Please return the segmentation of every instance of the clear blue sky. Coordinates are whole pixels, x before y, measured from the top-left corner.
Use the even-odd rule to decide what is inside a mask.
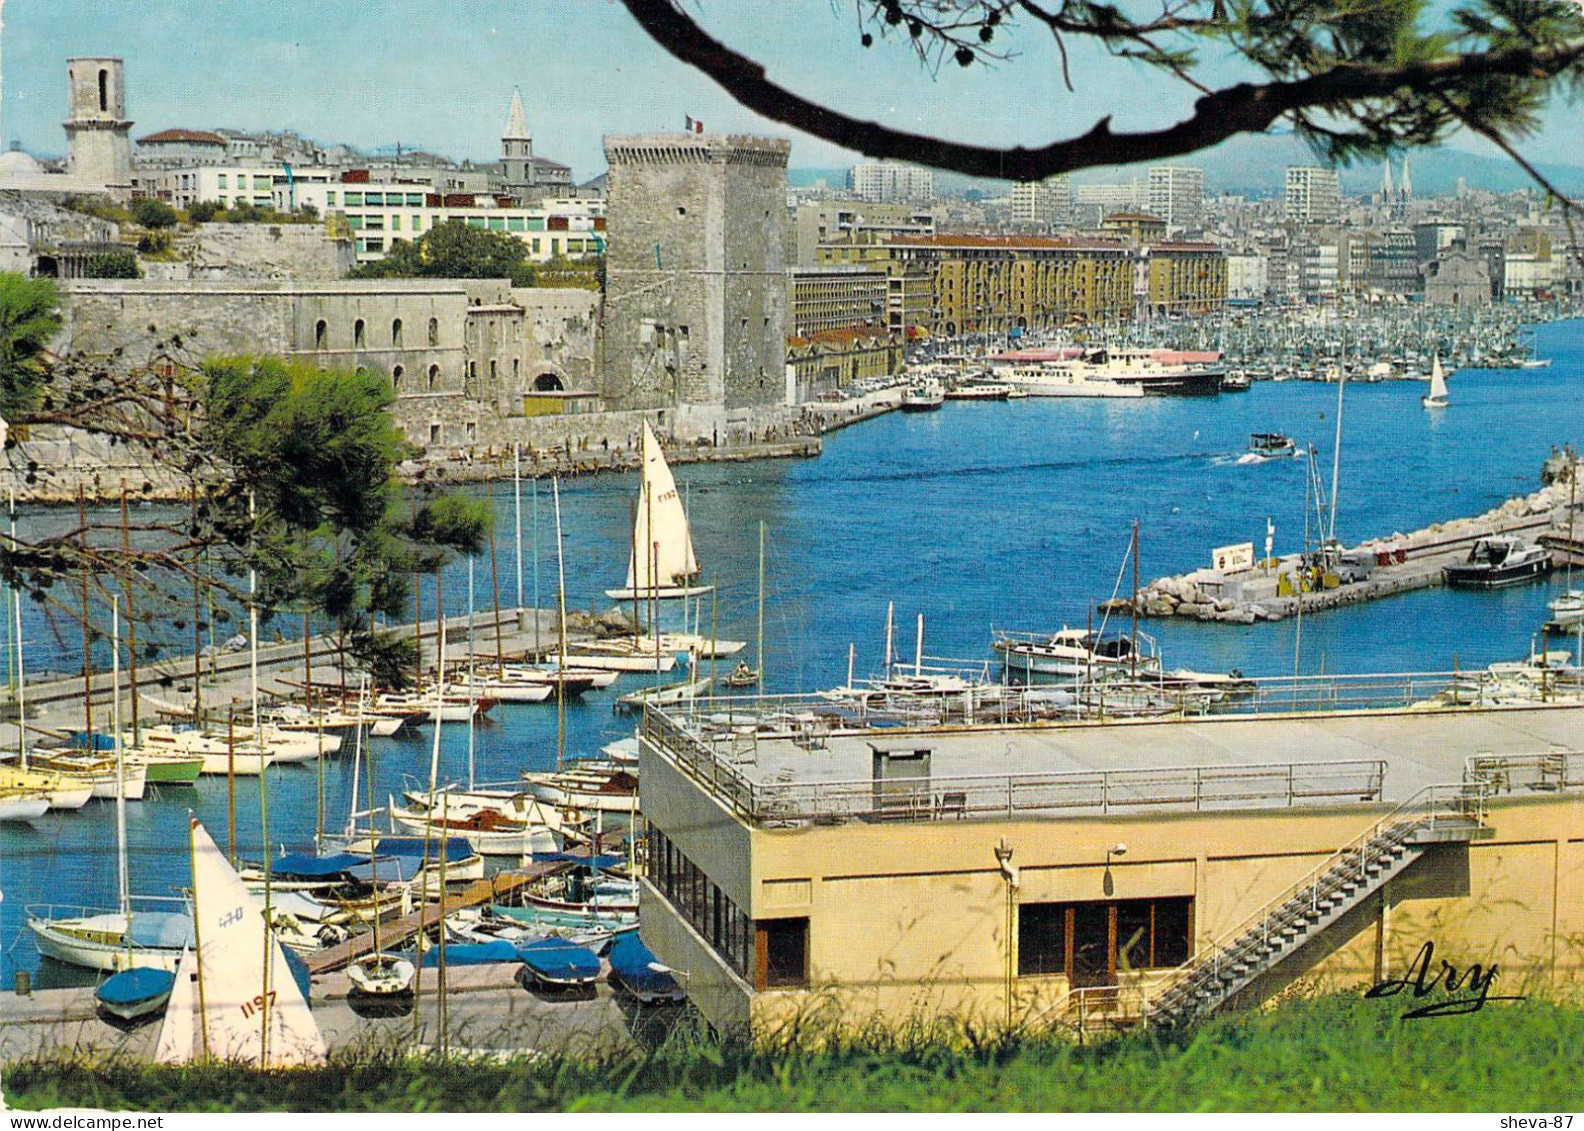
[[[522,88],[537,153],[570,163],[580,181],[602,172],[601,134],[681,129],[684,114],[702,118],[711,131],[792,132],[738,107],[724,92],[653,45],[614,0],[5,0],[4,11],[2,136],[40,154],[64,152],[65,60],[70,54],[123,56],[134,137],[169,127],[291,128],[318,140],[369,148],[399,142],[464,158],[495,159],[513,85]],[[994,68],[945,66],[935,78],[897,41],[860,48],[851,0],[689,0],[713,33],[766,63],[775,79],[848,110],[910,128],[987,141],[1036,143],[1089,128],[1103,112],[1114,113],[1118,128],[1160,125],[1186,113],[1192,95],[1178,85],[1125,65],[1077,59],[1078,91],[1067,93],[1039,34],[1026,28],[1009,44],[1021,57]],[[794,133],[793,166],[844,166],[854,156]],[[1525,146],[1540,160],[1573,162],[1572,131],[1555,126]]]

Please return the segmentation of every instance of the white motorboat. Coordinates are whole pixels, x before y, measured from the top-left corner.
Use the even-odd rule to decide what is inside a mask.
[[[1476,539],[1465,562],[1444,566],[1445,581],[1450,587],[1497,588],[1522,583],[1548,574],[1552,567],[1552,554],[1544,547],[1530,544],[1515,535],[1505,534],[1484,537]]]
[[[1296,441],[1282,433],[1270,432],[1260,432],[1250,434],[1247,451],[1237,460],[1239,464],[1259,463],[1278,458],[1291,458],[1300,454]]]
[[[416,969],[412,961],[401,955],[382,952],[375,952],[353,962],[347,967],[347,975],[356,993],[370,997],[391,998],[411,995]]]
[[[1566,627],[1584,625],[1584,589],[1569,589],[1549,602],[1552,618],[1556,624]]]
[[[1128,674],[1134,671],[1159,671],[1159,660],[1153,639],[1140,632],[1137,643],[1125,634],[1102,635],[1091,630],[1064,628],[1052,634],[996,632],[991,647],[1000,654],[1009,678],[1040,676],[1092,680],[1110,673]]]
[[[900,407],[903,412],[926,412],[940,409],[946,398],[945,388],[934,378],[926,378],[910,385],[904,392],[900,402]]]
[[[1038,396],[1136,397],[1148,394],[1213,394],[1219,391],[1227,370],[1221,352],[1159,349],[1128,349],[1095,346],[1084,348],[1065,347],[1009,351],[991,358],[995,378]]]
[[[698,583],[700,571],[691,536],[688,520],[673,476],[665,460],[660,443],[645,420],[641,442],[642,481],[635,510],[632,549],[626,583],[622,587],[606,590],[607,596],[619,600],[674,599],[705,594],[714,587]]]

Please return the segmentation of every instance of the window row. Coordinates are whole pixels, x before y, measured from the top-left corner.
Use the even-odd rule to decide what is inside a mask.
[[[1119,972],[1178,967],[1188,960],[1192,950],[1194,913],[1192,897],[1163,897],[1150,899],[1056,903],[1026,903],[1018,905],[1018,975],[1065,975],[1074,987],[1116,985]]]
[[[353,349],[369,349],[367,321],[359,317],[353,324]],[[314,349],[319,350],[329,349],[329,322],[322,318],[315,321],[314,334]],[[391,321],[389,345],[393,348],[405,348],[404,325],[402,318],[396,318]],[[431,317],[427,324],[427,340],[430,347],[440,346],[440,329],[438,319]]]
[[[752,923],[721,890],[658,829],[651,826],[649,852],[651,879],[681,915],[737,973],[746,978],[751,976]]]

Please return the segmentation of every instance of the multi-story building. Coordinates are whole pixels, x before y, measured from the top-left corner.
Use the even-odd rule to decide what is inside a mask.
[[[1285,216],[1288,221],[1302,224],[1339,222],[1341,213],[1341,198],[1339,176],[1335,169],[1307,166],[1291,166],[1286,169],[1285,194]]]
[[[1198,230],[1203,221],[1205,176],[1202,169],[1189,166],[1157,166],[1149,169],[1147,187],[1147,207],[1150,212],[1166,221],[1170,230],[1177,232]]]
[[[642,936],[663,964],[688,972],[688,998],[717,1030],[752,1039],[828,1024],[831,1036],[875,1026],[917,1032],[937,1022],[1005,1030],[1183,1022],[1234,1002],[1253,1006],[1298,993],[1357,992],[1386,978],[1411,978],[1415,956],[1443,952],[1463,970],[1500,962],[1502,991],[1564,996],[1584,985],[1584,902],[1571,897],[1581,864],[1576,831],[1584,825],[1584,757],[1574,752],[1584,709],[1572,704],[1425,712],[1409,707],[1075,723],[881,728],[811,697],[805,726],[787,727],[788,701],[735,705],[730,726],[705,711],[651,706],[640,729],[640,766],[650,847],[641,900]]]
[[[1017,183],[1011,190],[1009,206],[1011,223],[1017,227],[1046,232],[1071,226],[1073,214],[1071,182],[1066,175],[1057,175],[1041,181]]]
[[[788,141],[739,135],[680,134],[605,137],[611,229],[607,255],[604,355],[605,402],[609,408],[683,410],[731,420],[732,413],[786,402],[786,277],[783,259]]]
[[[1058,327],[1074,321],[1094,321],[1128,316],[1134,300],[1133,256],[1124,245],[1108,241],[1046,237],[938,235],[897,239],[892,246],[893,254],[905,267],[909,265],[927,272],[932,284],[932,324],[936,332],[949,336],[984,331]]]
[[[467,193],[439,193],[422,184],[380,183],[357,179],[334,181],[291,182],[275,185],[276,207],[286,210],[308,204],[323,214],[342,213],[355,240],[360,263],[382,258],[396,240],[415,240],[439,224],[457,220],[474,227],[515,236],[527,246],[529,260],[543,262],[558,258],[593,258],[605,254],[605,204],[593,199],[549,200],[536,207],[520,207],[513,198]],[[342,178],[357,178],[359,174],[348,172]]]
[[[1413,231],[1406,228],[1389,228],[1369,236],[1368,269],[1369,290],[1386,295],[1408,295],[1422,292],[1424,284]]]
[[[1164,241],[1149,245],[1143,251],[1146,268],[1146,299],[1152,312],[1168,314],[1204,313],[1224,307],[1228,297],[1228,276],[1227,257],[1220,247],[1212,243],[1183,241]]]
[[[303,195],[303,190],[312,185],[332,185],[340,181],[340,173],[325,167],[297,168],[279,164],[257,165],[220,164],[208,165],[183,164],[140,168],[136,174],[136,186],[141,195],[166,202],[179,209],[186,209],[199,202],[212,202],[227,208],[244,205],[293,211],[301,204],[312,200],[312,194]]]
[[[1124,240],[1134,248],[1151,242],[1165,239],[1167,234],[1167,223],[1163,218],[1147,213],[1130,211],[1113,213],[1104,217],[1099,227],[1102,233]]]
[[[211,131],[180,128],[171,128],[137,139],[134,162],[141,174],[153,169],[225,164],[229,161],[228,139]]]
[[[927,235],[935,232],[937,222],[934,210],[909,204],[842,201],[811,201],[799,204],[792,219],[795,235],[795,262],[798,267],[814,266],[819,260],[819,245],[829,242],[847,241],[855,237],[889,237],[903,235]]]
[[[855,327],[820,331],[812,335],[790,337],[787,344],[787,366],[795,404],[813,401],[844,386],[869,378],[892,375],[901,370],[905,357],[905,338],[878,327]]]
[[[1227,254],[1227,296],[1229,301],[1246,303],[1264,301],[1268,289],[1268,261],[1262,256],[1255,253]]]
[[[862,162],[851,168],[848,185],[859,198],[873,202],[907,202],[930,203],[935,197],[933,170],[898,162]]]
[[[883,262],[870,266],[859,265],[795,268],[788,270],[788,332],[790,338],[812,338],[825,331],[865,327],[886,328],[888,320],[888,274]]]

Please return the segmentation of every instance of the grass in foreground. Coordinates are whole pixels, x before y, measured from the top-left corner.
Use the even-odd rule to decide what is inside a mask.
[[[677,1036],[654,1051],[594,1061],[550,1058],[507,1065],[416,1059],[369,1051],[339,1053],[325,1069],[261,1074],[224,1066],[177,1069],[60,1057],[16,1063],[5,1070],[6,1102],[27,1109],[67,1106],[144,1110],[467,1111],[549,1110],[760,1111],[1313,1111],[1557,1111],[1584,1107],[1584,1009],[1533,1002],[1492,1005],[1476,1014],[1402,1022],[1400,1003],[1341,995],[1283,1005],[1270,1013],[1223,1018],[1174,1040],[1136,1034],[1082,1048],[1052,1040],[1008,1041],[970,1050],[868,1038],[825,1052],[757,1051],[738,1044]]]

